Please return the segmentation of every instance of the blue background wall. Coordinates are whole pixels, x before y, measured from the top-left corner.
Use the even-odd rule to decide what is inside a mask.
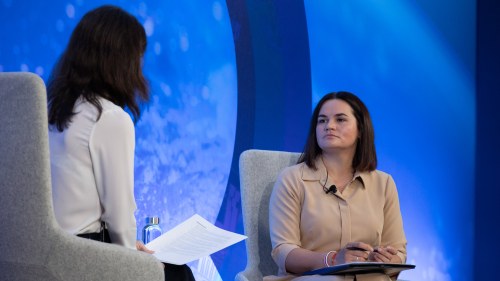
[[[239,190],[238,159],[241,152],[250,148],[301,151],[312,108],[323,94],[330,91],[347,90],[357,93],[370,108],[375,125],[380,168],[392,174],[398,186],[408,243],[408,261],[417,265],[416,269],[402,274],[401,278],[411,280],[486,280],[494,274],[496,256],[490,248],[500,233],[497,223],[499,210],[495,201],[499,192],[493,176],[499,167],[499,118],[495,107],[498,103],[500,70],[498,4],[485,0],[439,1],[419,0],[409,1],[219,1],[159,2],[114,0],[112,4],[120,5],[139,18],[148,32],[148,48],[145,59],[145,71],[151,83],[152,101],[137,126],[136,177],[137,220],[141,229],[145,215],[160,215],[165,231],[197,212],[224,229],[243,233]],[[70,32],[83,14],[104,1],[53,1],[49,7],[42,2],[2,0],[0,4],[0,71],[29,71],[37,73],[46,80],[55,61],[66,45]],[[190,264],[199,280],[232,280],[235,274],[244,268],[246,260],[244,243],[238,243],[205,259]]]
[[[402,277],[414,280],[470,280],[470,270],[464,270],[470,262],[462,254],[472,252],[472,245],[461,241],[473,241],[473,197],[468,193],[455,190],[468,190],[474,183],[475,108],[474,86],[475,50],[475,1],[462,1],[457,6],[449,1],[438,1],[430,5],[424,1],[349,1],[334,1],[330,2],[306,1],[311,55],[313,101],[318,99],[330,89],[348,89],[358,94],[370,109],[375,126],[377,150],[380,163],[379,168],[392,174],[398,186],[408,242],[408,262],[419,265],[418,271],[402,273]],[[442,18],[461,18],[460,30]],[[455,276],[454,272],[460,272],[462,276]],[[447,16],[441,16],[445,10]]]
[[[499,132],[500,116],[497,111],[500,100],[500,21],[498,17],[500,13],[500,2],[487,0],[477,0],[477,47],[476,88],[477,119],[476,134],[476,175],[474,188],[475,192],[475,236],[473,253],[469,253],[473,258],[475,280],[481,280],[496,279],[498,272],[498,266],[496,258],[492,258],[492,253],[484,246],[492,242],[496,243],[500,235],[500,207],[498,203],[500,196],[500,186],[495,180],[495,176],[500,170],[500,136]]]

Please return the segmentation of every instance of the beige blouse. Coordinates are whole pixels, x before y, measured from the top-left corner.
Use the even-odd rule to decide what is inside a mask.
[[[398,255],[402,261],[406,262],[406,240],[404,232],[397,191],[394,181],[389,174],[377,170],[370,172],[355,172],[354,180],[342,193],[338,192],[334,195],[324,193],[323,185],[328,187],[334,183],[327,181],[326,169],[320,158],[316,162],[317,171],[309,168],[304,162],[284,169],[278,178],[271,195],[269,220],[272,246],[272,256],[279,268],[278,276],[285,277],[280,279],[291,279],[298,277],[285,272],[285,261],[290,251],[299,247],[313,251],[326,252],[343,248],[348,242],[361,241],[376,246],[391,246],[398,250]],[[297,278],[301,280],[325,279],[332,280],[352,280],[354,276],[314,276]],[[380,278],[370,278],[370,280],[389,280],[385,275]],[[369,276],[357,276],[358,281]],[[276,279],[270,276],[264,279]]]

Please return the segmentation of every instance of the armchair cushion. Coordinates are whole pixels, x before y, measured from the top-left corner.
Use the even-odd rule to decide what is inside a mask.
[[[57,225],[52,205],[48,136],[47,106],[45,84],[37,75],[30,73],[0,73],[0,151],[0,207],[2,212],[0,238],[0,271],[2,280],[156,280],[164,280],[162,265],[151,255],[117,246],[80,238],[66,233]]]

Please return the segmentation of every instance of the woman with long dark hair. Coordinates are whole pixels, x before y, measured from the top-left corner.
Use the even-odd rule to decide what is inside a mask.
[[[390,276],[378,273],[356,275],[300,276],[303,272],[350,262],[367,262],[403,263],[406,259],[406,243],[396,186],[390,175],[376,169],[377,163],[374,139],[374,130],[368,110],[362,101],[350,92],[335,92],[325,95],[317,104],[310,122],[310,128],[304,151],[299,159],[298,164],[287,168],[281,173],[274,187],[270,203],[270,228],[273,251],[272,255],[279,268],[279,280],[390,280]]]
[[[67,47],[55,67],[48,82],[48,104],[49,134],[54,210],[57,221],[64,230],[80,237],[121,245],[131,249],[136,249],[151,253],[142,243],[136,240],[136,221],[134,215],[136,207],[134,195],[134,162],[135,134],[134,123],[126,110],[130,111],[136,121],[140,116],[140,104],[149,100],[149,89],[142,72],[142,60],[147,44],[145,30],[135,17],[118,7],[106,5],[97,8],[85,14],[74,30]],[[189,267],[165,264],[166,280],[194,280]]]

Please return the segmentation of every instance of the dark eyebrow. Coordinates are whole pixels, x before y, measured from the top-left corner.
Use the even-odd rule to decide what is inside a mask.
[[[347,118],[348,115],[344,113],[339,113],[334,115],[338,117],[341,116],[346,116]]]
[[[348,117],[348,115],[344,113],[338,113],[333,116],[338,117],[343,116]],[[323,114],[320,114],[319,113],[318,118],[327,118],[327,116]]]

